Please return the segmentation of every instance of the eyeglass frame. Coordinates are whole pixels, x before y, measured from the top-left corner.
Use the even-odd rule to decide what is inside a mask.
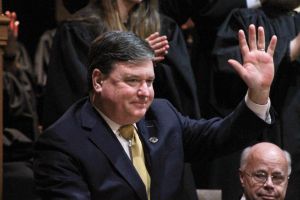
[[[289,175],[281,175],[283,174],[277,175],[269,175],[265,172],[253,172],[252,174],[248,173],[245,171],[240,171],[243,173],[250,177],[250,178],[257,183],[259,183],[263,185],[266,183],[270,176],[271,178],[271,180],[274,185],[280,185],[289,179]],[[274,177],[277,177],[275,176],[280,176],[284,178],[281,182],[280,182],[275,181],[274,183]],[[258,174],[263,175],[264,175],[264,180],[261,179],[256,175],[260,175]]]

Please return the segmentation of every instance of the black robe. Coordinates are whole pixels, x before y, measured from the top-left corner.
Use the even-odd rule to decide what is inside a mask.
[[[54,39],[48,72],[48,78],[44,100],[44,111],[43,121],[44,127],[47,127],[62,115],[71,104],[82,97],[87,95],[87,58],[89,47],[93,39],[107,30],[99,24],[73,20],[64,22],[58,27],[56,35]],[[200,118],[200,113],[196,91],[196,85],[192,70],[186,45],[181,31],[175,22],[168,18],[161,15],[161,19],[162,29],[161,34],[168,37],[170,49],[164,60],[156,65],[155,70],[156,78],[154,83],[155,97],[165,98],[169,100],[180,112],[193,118]]]
[[[195,27],[193,31],[193,43],[191,49],[191,61],[194,74],[195,74],[198,91],[199,103],[202,117],[209,118],[221,115],[211,104],[210,96],[213,89],[211,86],[211,77],[213,72],[211,67],[212,65],[212,60],[211,53],[219,26],[220,26],[230,11],[235,8],[246,7],[246,0],[174,0],[161,0],[159,1],[161,12],[162,12],[176,21],[180,25],[186,22],[188,18],[191,18],[195,24]]]
[[[292,173],[289,182],[287,194],[287,198],[292,200],[300,198],[300,192],[299,188],[300,182],[300,136],[299,132],[300,128],[300,80],[299,78],[300,66],[298,61],[291,62],[289,55],[289,43],[299,33],[300,27],[300,14],[293,12],[285,12],[280,10],[265,8],[259,9],[237,9],[232,11],[223,24],[218,32],[215,45],[213,50],[214,70],[212,80],[214,91],[211,98],[215,108],[224,115],[233,110],[237,103],[244,97],[247,87],[227,62],[230,57],[242,62],[241,56],[238,44],[238,30],[243,29],[247,34],[249,25],[263,26],[265,30],[266,41],[270,41],[271,35],[276,35],[278,40],[274,56],[275,70],[275,77],[272,85],[270,98],[272,104],[278,112],[281,124],[278,132],[274,133],[275,138],[274,142],[290,152],[292,156]],[[237,160],[237,155],[234,155],[221,161],[227,163]],[[236,161],[235,168],[233,173],[237,173],[238,165],[238,161]],[[231,173],[226,170],[226,174]],[[268,43],[265,44],[267,49]],[[238,183],[237,177],[235,182]]]

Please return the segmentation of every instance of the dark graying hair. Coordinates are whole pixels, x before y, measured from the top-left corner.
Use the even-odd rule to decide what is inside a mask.
[[[246,169],[245,168],[247,164],[248,159],[252,146],[245,148],[242,153],[241,155],[240,164],[240,168],[242,171]],[[291,169],[292,171],[291,165],[292,163],[290,154],[287,151],[283,150],[282,150],[287,161],[288,165],[288,175],[292,174],[291,173]]]
[[[89,53],[88,62],[89,69],[88,70],[88,76],[89,90],[92,90],[92,73],[95,68],[99,69],[104,75],[108,75],[113,69],[115,63],[123,61],[132,61],[130,62],[145,60],[153,60],[154,56],[154,52],[147,42],[131,32],[114,31],[110,32],[107,32],[101,35],[94,40],[91,45]]]

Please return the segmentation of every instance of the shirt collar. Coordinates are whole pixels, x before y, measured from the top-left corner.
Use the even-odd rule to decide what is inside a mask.
[[[246,200],[244,193],[240,200]]]
[[[102,116],[105,121],[109,126],[114,133],[116,134],[121,125],[120,125],[117,123],[113,121],[109,118],[95,106],[94,107],[98,113]]]
[[[115,134],[119,134],[119,131],[118,131],[121,126],[121,125],[115,122],[108,117],[95,106],[93,106],[98,113],[102,116],[105,121],[109,126],[113,132]],[[136,123],[132,124],[136,127],[134,128],[137,128]]]

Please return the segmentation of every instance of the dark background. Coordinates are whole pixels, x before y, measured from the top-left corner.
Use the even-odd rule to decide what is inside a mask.
[[[17,18],[20,22],[19,31],[19,41],[24,44],[28,51],[32,59],[34,57],[35,49],[40,37],[43,33],[45,31],[56,27],[55,12],[55,0],[3,0],[3,13],[7,10],[11,11],[15,11],[17,14]]]

